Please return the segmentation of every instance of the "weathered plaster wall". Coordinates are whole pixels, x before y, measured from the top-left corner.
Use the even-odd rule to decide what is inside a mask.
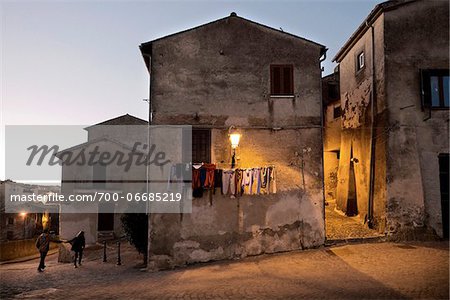
[[[388,153],[387,172],[388,228],[389,232],[407,237],[426,230],[426,225],[442,237],[442,220],[440,200],[438,153],[448,153],[449,121],[448,111],[431,111],[431,119],[424,121],[430,111],[421,109],[420,80],[419,69],[449,69],[449,10],[448,3],[444,1],[418,1],[404,6],[400,9],[387,12],[385,16],[386,60],[386,87],[389,111],[389,125],[391,129],[388,142]]]
[[[321,245],[324,240],[324,229],[321,166],[321,142],[316,140],[321,128],[314,128],[306,130],[284,130],[278,131],[246,129],[242,131],[242,141],[237,154],[239,158],[237,167],[244,167],[276,165],[277,193],[266,195],[245,195],[234,199],[220,194],[219,188],[214,195],[205,194],[203,198],[194,198],[192,214],[178,215],[154,214],[152,218],[150,251],[151,255],[150,259],[159,267],[168,267],[203,261],[223,259],[313,247]],[[213,156],[218,167],[229,168],[230,148],[226,130],[215,129],[213,133]]]
[[[334,107],[336,106],[340,106],[340,101],[338,102],[334,102],[327,105],[325,113],[324,136],[324,151],[335,151],[339,150],[341,141],[340,137],[341,129],[341,117],[334,119],[333,115]]]
[[[339,164],[339,154],[341,139],[341,117],[334,118],[334,109],[341,106],[338,94],[336,99],[329,89],[332,88],[332,84],[339,86],[339,71],[322,78],[322,97],[324,113],[323,119],[324,119],[323,141],[324,177],[324,181],[325,199],[329,200],[336,199],[337,175]],[[338,88],[336,92],[340,91]]]
[[[275,165],[277,174],[277,193],[268,195],[247,195],[234,199],[217,193],[210,198],[208,194],[199,199],[193,198],[192,214],[153,214],[150,220],[149,258],[156,268],[171,267],[188,263],[245,256],[319,246],[324,242],[323,196],[322,187],[322,159],[319,46],[254,24],[234,16],[196,29],[153,42],[151,70],[152,89],[151,93],[154,106],[154,124],[188,124],[212,129],[212,162],[223,168],[230,168],[231,152],[227,130],[230,125],[236,126],[243,136],[237,152],[237,167],[251,167]],[[294,97],[270,98],[270,64],[294,64]]]
[[[246,21],[235,16],[199,28],[158,40],[152,44],[152,96],[155,124],[181,124],[225,126],[279,126],[320,124],[320,78],[321,74],[319,66],[320,46]],[[294,98],[270,98],[270,64],[294,64]]]
[[[68,166],[63,166],[62,171],[62,181],[61,192],[67,198],[71,195],[89,194],[93,195],[97,191],[116,193],[120,193],[125,196],[127,192],[141,192],[145,191],[145,181],[140,183],[133,183],[127,182],[127,180],[142,181],[146,179],[145,166],[133,166],[128,172],[124,172],[124,167],[116,164],[109,164],[106,168],[106,179],[112,182],[106,182],[104,188],[96,188],[92,180],[100,180],[93,177],[93,167],[86,163],[82,165],[75,164]],[[86,243],[94,243],[97,241],[98,227],[98,202],[67,202],[60,205],[60,236],[65,239],[73,238],[80,230],[85,231]],[[77,149],[73,149],[73,157],[76,157],[83,150],[86,154],[94,151],[97,146],[99,152],[115,153],[117,150],[127,154],[130,150],[107,140],[101,140],[97,142]],[[114,232],[115,236],[121,236],[123,232],[120,220],[120,214],[116,214],[114,221]],[[125,199],[121,199],[114,203],[114,211],[125,211],[129,204]]]
[[[372,116],[371,107],[373,83],[375,82],[377,98],[377,113],[381,113],[384,106],[384,62],[383,58],[384,52],[383,47],[384,43],[383,26],[384,18],[382,14],[374,23],[375,63],[375,78],[373,78],[372,57],[373,53],[372,44],[372,31],[370,27],[342,59],[340,63],[340,81],[342,116],[342,125],[337,193],[337,208],[346,212],[350,175],[350,164],[352,156],[356,160],[354,164],[358,212],[362,222],[367,220],[368,212],[368,203],[370,187],[370,168],[372,125]],[[374,219],[381,218],[384,214],[384,198],[375,195],[374,200]],[[365,67],[357,72],[357,55],[363,51],[365,55]],[[375,161],[375,169],[380,168],[384,163],[380,148]],[[382,189],[382,179],[377,187]],[[383,143],[378,147],[383,148]],[[381,123],[376,126],[383,126]]]
[[[339,164],[338,152],[340,151],[341,141],[341,117],[334,119],[333,114],[334,107],[341,102],[333,103],[328,104],[325,110],[324,123],[324,137],[323,141],[324,145],[324,179],[325,199],[336,199],[337,175]]]

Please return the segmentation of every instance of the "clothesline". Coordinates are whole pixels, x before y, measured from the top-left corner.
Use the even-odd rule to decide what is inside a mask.
[[[276,187],[275,166],[271,165],[263,167],[239,168],[228,169],[216,168],[216,164],[209,164],[204,163],[200,164],[194,164],[192,170],[192,180],[193,196],[197,198],[202,197],[204,190],[212,190],[214,195],[219,187],[221,194],[233,197],[238,197],[245,194],[250,195],[254,195],[276,193]]]

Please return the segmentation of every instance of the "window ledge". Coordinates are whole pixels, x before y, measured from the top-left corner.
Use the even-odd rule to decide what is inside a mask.
[[[295,98],[295,95],[270,95],[270,98]]]

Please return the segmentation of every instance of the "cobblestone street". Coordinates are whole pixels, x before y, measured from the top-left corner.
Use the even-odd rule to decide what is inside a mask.
[[[124,299],[163,299],[167,298],[192,299],[225,299],[254,298],[258,299],[319,298],[341,299],[356,298],[381,298],[400,299],[413,298],[448,299],[449,293],[448,243],[444,242],[399,244],[391,243],[376,243],[348,245],[247,258],[242,260],[202,264],[174,270],[153,273],[140,271],[135,265],[139,262],[136,256],[132,259],[124,255],[123,266],[115,266],[113,257],[106,263],[102,263],[99,257],[88,257],[82,267],[74,269],[71,264],[57,264],[57,255],[51,255],[47,261],[47,270],[43,273],[36,273],[37,260],[0,266],[1,278],[1,287],[0,298],[59,299]]]
[[[377,237],[382,235],[377,233],[375,230],[372,230],[360,222],[358,217],[350,217],[346,216],[342,213],[337,212],[336,207],[336,200],[328,201],[328,204],[325,208],[325,218],[327,239],[332,240],[358,238]]]

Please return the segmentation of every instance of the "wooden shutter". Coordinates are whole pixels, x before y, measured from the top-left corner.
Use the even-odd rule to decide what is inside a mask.
[[[279,95],[281,92],[281,67],[279,66],[271,66],[271,94],[274,95]]]
[[[271,65],[270,71],[271,89],[271,95],[293,95],[293,89],[294,91],[293,82],[293,65]]]
[[[282,94],[287,95],[293,95],[293,69],[292,65],[288,65],[283,67],[283,85]]]
[[[192,163],[210,163],[211,151],[211,131],[208,129],[192,129]]]

